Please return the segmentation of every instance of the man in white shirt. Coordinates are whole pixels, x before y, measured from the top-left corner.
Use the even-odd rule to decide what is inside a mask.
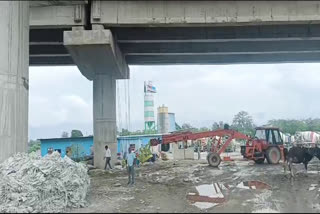
[[[106,159],[105,170],[107,169],[107,165],[109,165],[109,168],[112,169],[110,162],[111,158],[111,150],[107,147],[109,146],[105,146],[105,149],[106,151],[104,159]]]

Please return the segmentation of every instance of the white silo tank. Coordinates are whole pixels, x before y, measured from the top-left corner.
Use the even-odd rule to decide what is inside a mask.
[[[158,114],[157,121],[158,121],[157,125],[158,129],[158,133],[162,134],[164,133],[168,133],[169,131],[169,120],[168,107],[166,107],[163,105],[162,107],[158,107]]]

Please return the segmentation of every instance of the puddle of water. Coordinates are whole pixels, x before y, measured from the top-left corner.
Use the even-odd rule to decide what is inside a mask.
[[[191,203],[201,209],[207,209],[217,205],[221,203],[225,202],[225,198],[222,192],[222,190],[227,189],[227,187],[222,184],[218,183],[214,183],[208,185],[208,184],[197,186],[196,187],[196,192],[192,192],[188,193],[187,198]]]
[[[244,181],[246,182],[242,182],[237,185],[238,188],[247,189],[257,189],[261,190],[262,189],[266,189],[271,190],[271,186],[263,182],[259,181]]]
[[[312,174],[320,174],[320,171],[307,171],[307,173]]]
[[[204,202],[196,202],[192,205],[194,205],[201,209],[208,209],[217,205],[218,205],[218,203],[214,203]]]
[[[316,189],[316,187],[309,187],[309,191],[312,191]]]

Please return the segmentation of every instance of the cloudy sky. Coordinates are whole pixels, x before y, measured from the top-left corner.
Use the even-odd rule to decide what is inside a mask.
[[[234,115],[241,110],[245,110],[253,117],[255,124],[262,125],[271,119],[301,119],[311,117],[320,117],[320,101],[319,97],[320,81],[320,64],[261,64],[257,65],[217,65],[151,66],[130,66],[131,76],[130,80],[119,80],[117,88],[118,108],[118,126],[134,130],[143,129],[144,103],[143,84],[144,80],[152,80],[158,91],[155,95],[155,106],[164,104],[169,107],[169,111],[175,113],[178,125],[187,122],[197,127],[204,126],[210,126],[215,121],[231,122]],[[29,121],[29,139],[60,137],[63,131],[69,132],[73,129],[81,129],[84,135],[89,135],[93,133],[92,126],[92,82],[83,77],[77,68],[73,66],[66,67],[30,67]]]

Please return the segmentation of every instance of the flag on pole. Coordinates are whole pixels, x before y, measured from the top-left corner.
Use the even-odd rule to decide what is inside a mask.
[[[147,85],[145,81],[145,83],[144,92],[147,93],[145,92],[152,93],[156,93],[156,87],[152,85],[152,83],[150,80]]]

